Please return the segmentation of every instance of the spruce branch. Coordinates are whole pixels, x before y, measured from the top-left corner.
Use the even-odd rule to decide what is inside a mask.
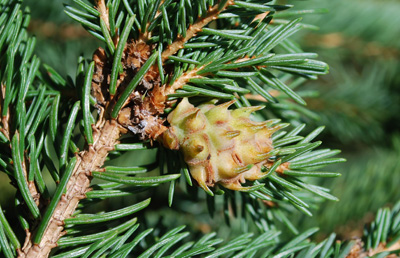
[[[283,109],[288,110],[295,105],[305,105],[301,95],[295,91],[298,77],[313,78],[328,71],[327,64],[315,60],[316,54],[306,53],[290,44],[288,37],[304,26],[299,19],[282,21],[269,27],[273,14],[291,6],[269,5],[259,1],[198,1],[196,6],[187,1],[162,1],[122,1],[96,1],[96,9],[82,1],[76,0],[81,10],[68,7],[66,12],[109,48],[98,48],[86,69],[82,57],[79,62],[76,82],[68,82],[46,67],[50,80],[35,67],[39,66],[35,58],[28,59],[30,49],[18,45],[25,35],[25,31],[18,34],[23,15],[18,16],[15,25],[1,28],[15,28],[7,39],[6,64],[14,64],[15,53],[23,65],[20,70],[8,65],[5,73],[0,74],[3,89],[2,114],[11,113],[5,120],[13,120],[1,140],[11,146],[10,153],[1,151],[0,164],[16,185],[20,196],[16,197],[19,206],[27,210],[28,216],[19,215],[21,226],[26,231],[26,241],[21,250],[16,240],[11,241],[21,257],[47,257],[54,248],[57,257],[71,255],[125,257],[132,252],[142,257],[171,255],[187,257],[202,254],[214,257],[225,255],[249,256],[260,255],[281,257],[293,254],[303,257],[313,254],[345,256],[352,244],[332,246],[333,237],[317,245],[307,240],[317,229],[307,230],[286,243],[279,242],[273,222],[280,219],[294,234],[299,233],[283,213],[297,209],[309,215],[316,196],[331,200],[337,200],[327,189],[306,181],[303,177],[337,177],[338,173],[319,171],[324,165],[344,162],[343,158],[332,158],[340,151],[328,149],[317,149],[322,142],[312,142],[323,129],[319,127],[304,137],[300,135],[305,126],[300,124],[287,131],[282,130],[289,125],[251,105],[245,94],[260,96],[270,105],[288,104]],[[206,197],[210,213],[220,204],[214,195],[223,194],[222,210],[227,221],[240,207],[244,223],[253,219],[261,235],[245,234],[217,246],[221,241],[211,234],[192,242],[180,243],[190,234],[177,227],[157,236],[147,237],[153,231],[149,229],[136,233],[138,218],[122,219],[149,205],[150,199],[117,210],[96,214],[80,214],[86,207],[100,199],[124,196],[169,182],[168,203],[171,207],[177,187],[176,181],[182,174],[191,187],[193,178],[210,196]],[[127,151],[147,149],[147,141],[162,153],[161,144],[170,149],[158,164],[161,174],[141,177],[137,174],[151,172],[149,167],[125,167],[104,165],[107,158]],[[14,256],[8,240],[14,238],[6,223],[0,222],[0,245],[7,257]],[[57,186],[51,197],[41,175],[45,164]],[[94,227],[89,224],[107,222],[115,219],[116,227]],[[180,24],[174,13],[164,15],[167,10],[179,10]],[[92,178],[104,180],[108,183],[91,185]],[[210,21],[219,18],[216,28],[207,27]],[[63,92],[80,92],[72,99]],[[231,13],[220,14],[232,4]],[[194,199],[204,192],[188,194]],[[258,117],[258,121],[250,119],[251,112]],[[38,192],[48,203],[39,201]],[[194,21],[196,11],[202,17]],[[98,117],[94,115],[93,109],[99,110]],[[56,153],[52,154],[52,145],[56,146]],[[237,203],[236,196],[240,196],[242,203]],[[379,237],[371,243],[381,243]],[[179,155],[170,151],[179,149]],[[260,23],[253,22],[255,16]]]
[[[212,21],[217,19],[218,15],[223,11],[230,5],[234,4],[233,0],[223,1],[224,3],[223,5],[217,4],[209,9],[204,17],[199,17],[197,21],[193,24],[189,25],[189,26],[186,32],[186,36],[178,35],[176,40],[172,44],[167,46],[167,49],[162,52],[161,59],[163,63],[169,58],[167,57],[174,55],[178,50],[182,49],[185,43],[199,32],[207,25]]]
[[[111,32],[110,29],[109,12],[108,8],[107,8],[105,3],[104,0],[97,0],[97,5],[96,9],[99,11],[100,15],[100,20],[101,18],[104,22],[109,32]]]
[[[24,245],[23,252],[19,257],[47,257],[52,249],[57,246],[57,242],[60,237],[64,235],[63,231],[64,220],[70,217],[74,212],[80,200],[84,198],[86,193],[89,189],[91,172],[98,170],[102,167],[109,151],[113,150],[120,136],[120,129],[115,121],[102,121],[98,127],[93,126],[94,136],[93,145],[89,146],[88,151],[83,151],[76,155],[76,162],[66,186],[66,191],[61,197],[59,202],[52,203],[55,207],[48,207],[45,215],[45,219],[42,220],[37,232],[35,232],[34,238]]]
[[[199,78],[204,78],[202,74],[202,76],[197,74],[200,70],[201,71],[204,66],[202,66],[189,71],[183,74],[178,78],[169,86],[167,87],[166,92],[167,95],[175,93],[177,89],[180,89],[185,85],[192,79]]]
[[[146,43],[151,39],[152,33],[149,29],[150,25],[151,25],[151,21],[147,21],[144,28],[142,29],[141,27],[139,30],[139,36],[138,41],[141,42],[146,42]],[[150,11],[152,11],[154,15],[153,19],[153,23],[162,13],[162,10],[161,12],[160,8],[163,3],[163,1],[159,0],[152,4],[152,5],[149,10]],[[149,12],[146,14],[150,16],[152,14]]]
[[[244,36],[233,32],[220,31],[208,28],[203,30],[204,34],[216,33],[217,37],[228,38],[232,44],[232,48],[228,50],[222,59],[215,61],[224,54],[218,49],[210,54],[201,56],[199,61],[183,57],[184,52],[180,51],[177,56],[171,56],[178,51],[178,47],[167,57],[173,62],[175,71],[172,75],[172,87],[162,86],[146,86],[149,80],[158,80],[157,76],[164,77],[164,71],[160,68],[165,58],[162,53],[158,63],[159,67],[146,65],[149,60],[154,61],[155,53],[149,57],[152,47],[140,41],[129,43],[124,47],[130,27],[136,23],[133,15],[127,22],[122,32],[123,40],[119,42],[111,69],[110,100],[115,103],[110,105],[107,101],[107,82],[103,87],[104,79],[95,82],[101,85],[93,85],[96,99],[105,106],[106,110],[112,108],[111,117],[116,118],[124,127],[145,139],[149,137],[155,139],[167,130],[159,116],[163,114],[163,109],[169,105],[164,95],[184,96],[181,94],[197,94],[224,99],[234,99],[237,95],[224,93],[201,87],[203,83],[214,85],[218,85],[218,80],[224,80],[234,84],[233,79],[223,79],[223,77],[233,78],[244,77],[251,88],[261,94],[270,101],[274,101],[266,91],[259,86],[252,76],[260,76],[261,80],[273,84],[300,103],[304,104],[303,100],[276,78],[269,79],[272,75],[267,71],[259,74],[258,70],[266,68],[266,64],[274,69],[287,69],[299,72],[306,72],[305,67],[310,67],[318,74],[326,72],[326,66],[321,63],[310,61],[305,58],[316,57],[312,54],[276,55],[265,53],[299,29],[298,20],[290,21],[286,25],[275,28],[271,32],[272,37],[268,38],[264,36],[260,38],[262,43],[255,41],[253,37],[258,37],[271,19],[267,19],[262,26],[248,27]],[[124,66],[140,67],[145,60],[149,58],[143,66],[144,71],[135,75],[131,81],[123,86],[128,74],[120,74],[117,69],[121,55],[125,55]],[[220,8],[216,5],[208,10],[201,19],[193,23],[195,28],[201,29],[217,16],[220,11],[225,9],[228,4],[235,4],[228,1]],[[148,89],[153,89],[149,93],[149,97],[142,96],[142,101],[135,100],[138,108],[133,116],[138,118],[132,118],[132,113],[129,102],[133,101],[128,98],[132,93],[138,94],[137,100],[143,93],[135,89],[143,78],[146,78],[143,85]],[[95,54],[96,68],[95,77],[104,78],[109,74],[101,74],[107,69],[108,58],[105,51],[101,50]],[[168,45],[182,47],[185,42],[195,36],[193,25],[189,25],[187,39],[177,35],[178,39]],[[236,85],[228,86],[223,87],[232,92],[248,93],[248,89],[242,89]],[[302,138],[297,137],[287,138],[276,141],[277,146],[293,142]],[[238,2],[238,7],[256,9],[261,6]],[[141,19],[142,25],[138,28],[139,34],[138,39],[141,37],[140,29],[148,26],[147,20]],[[136,63],[129,59],[130,54],[138,56],[140,61]],[[248,47],[233,54],[235,48],[242,44]],[[277,178],[272,178],[276,181],[287,185],[291,184]],[[151,113],[142,122],[141,117],[143,113]],[[193,81],[198,87],[184,85]],[[221,79],[204,77],[208,75],[222,77]],[[144,12],[143,6],[137,6],[139,12]],[[306,148],[299,153],[304,153],[310,149]],[[182,87],[184,92],[175,92]],[[282,155],[289,150],[280,150]],[[284,63],[293,67],[283,67]],[[331,162],[338,162],[343,160],[336,159]],[[159,8],[165,9],[165,5],[160,5]],[[141,124],[145,124],[145,128],[140,128]],[[80,21],[86,26],[88,22]],[[263,6],[262,10],[270,8]],[[261,186],[255,186],[254,190],[259,188]],[[179,68],[183,63],[184,69]],[[278,31],[282,27],[282,34]],[[137,120],[134,125],[130,123]],[[160,34],[165,33],[161,29]],[[294,185],[292,189],[298,189]],[[132,9],[128,12],[132,14]]]

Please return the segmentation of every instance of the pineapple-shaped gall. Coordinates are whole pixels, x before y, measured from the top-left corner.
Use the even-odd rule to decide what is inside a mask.
[[[234,101],[227,102],[220,105],[205,104],[195,108],[185,97],[167,118],[170,125],[169,129],[163,133],[161,141],[170,149],[179,150],[183,153],[185,161],[188,165],[192,176],[205,191],[210,192],[208,187],[220,184],[227,188],[234,190],[247,190],[241,184],[248,180],[257,180],[264,176],[260,168],[266,163],[270,152],[273,148],[271,136],[279,127],[268,127],[268,122],[257,122],[250,120],[250,114],[262,107],[245,107],[232,110],[227,109]]]

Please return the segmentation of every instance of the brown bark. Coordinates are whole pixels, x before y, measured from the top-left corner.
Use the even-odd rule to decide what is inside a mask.
[[[98,170],[104,163],[109,151],[113,149],[120,135],[120,130],[115,120],[109,120],[98,126],[93,126],[94,143],[88,149],[77,154],[77,162],[70,180],[67,185],[66,192],[61,198],[48,224],[41,240],[39,243],[33,243],[32,239],[25,244],[19,257],[32,258],[37,258],[48,257],[51,250],[57,246],[57,242],[61,236],[65,234],[63,231],[64,220],[72,215],[81,199],[85,198],[85,193],[88,191],[91,179],[90,175],[91,171]]]
[[[99,12],[100,13],[100,17],[105,23],[108,30],[110,31],[109,13],[108,8],[107,8],[105,3],[104,0],[97,0],[97,4],[96,8]]]

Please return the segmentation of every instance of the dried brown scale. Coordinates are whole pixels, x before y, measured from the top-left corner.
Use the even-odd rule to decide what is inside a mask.
[[[109,99],[108,86],[109,76],[111,72],[106,53],[104,49],[98,48],[95,52],[93,56],[93,60],[95,63],[95,70],[93,76],[91,90],[91,95],[94,96],[98,104],[102,105],[106,105],[106,99]]]
[[[146,139],[155,140],[167,128],[163,125],[165,120],[161,116],[166,106],[167,98],[165,90],[165,86],[161,86],[158,66],[152,66],[139,84],[129,97],[117,118],[117,122],[122,126],[136,135],[141,139]],[[150,56],[154,47],[141,41],[131,41],[125,47],[122,56],[121,61],[123,68],[123,73],[120,74],[117,83],[117,90],[115,96],[119,96],[126,88],[130,82]],[[93,59],[95,62],[95,69],[92,84],[92,94],[100,105],[106,110],[106,119],[111,110],[118,99],[109,95],[109,86],[111,70],[111,58],[107,57],[105,50],[100,47],[94,54]]]
[[[364,243],[360,240],[362,239],[357,239],[356,242],[352,248],[349,253],[346,257],[347,258],[361,258],[366,257],[366,253],[363,252],[363,247]]]

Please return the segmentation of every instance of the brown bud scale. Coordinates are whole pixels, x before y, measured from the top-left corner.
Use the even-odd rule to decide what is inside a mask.
[[[161,85],[158,66],[154,65],[149,70],[139,84],[131,94],[121,110],[117,120],[118,124],[124,128],[139,136],[140,139],[147,139],[154,140],[167,128],[163,125],[164,119],[160,116],[163,114],[167,101],[167,97],[165,93],[165,86]],[[114,96],[110,95],[109,90],[111,71],[112,58],[108,57],[104,49],[100,48],[94,53],[93,59],[95,62],[95,69],[92,82],[91,94],[96,98],[97,104],[106,110],[105,117],[110,113],[118,98],[151,55],[153,47],[141,41],[132,41],[127,43],[123,51],[121,61],[123,72],[119,74],[117,82],[117,91]]]

